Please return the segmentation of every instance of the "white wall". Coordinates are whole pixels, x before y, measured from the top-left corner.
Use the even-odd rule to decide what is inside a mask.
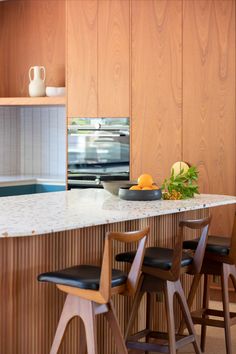
[[[66,167],[66,118],[65,107],[60,106],[26,107],[0,107],[0,174],[5,175],[20,174],[25,175],[48,176],[58,176],[65,177]]]

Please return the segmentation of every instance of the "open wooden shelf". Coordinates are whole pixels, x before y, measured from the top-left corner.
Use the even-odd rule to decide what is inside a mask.
[[[65,105],[66,103],[66,97],[0,97],[0,106],[23,106],[48,105]]]

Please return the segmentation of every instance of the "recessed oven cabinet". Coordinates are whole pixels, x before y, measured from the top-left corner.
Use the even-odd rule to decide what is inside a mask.
[[[129,118],[74,118],[69,120],[68,131],[68,188],[102,187],[101,182],[104,180],[129,179],[130,145],[130,131]]]

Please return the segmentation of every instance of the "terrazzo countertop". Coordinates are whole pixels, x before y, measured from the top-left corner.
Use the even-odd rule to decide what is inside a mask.
[[[220,195],[209,195],[203,194],[191,199],[175,201],[141,201],[137,202],[131,201],[124,201],[104,190],[100,189],[78,189],[69,191],[9,197],[4,197],[0,198],[0,237],[10,237],[29,236],[80,228],[123,221],[175,213],[236,203],[236,197]]]

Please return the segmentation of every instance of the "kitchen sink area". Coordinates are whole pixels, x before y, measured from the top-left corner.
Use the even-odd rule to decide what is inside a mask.
[[[44,193],[49,192],[64,191],[66,188],[65,180],[62,178],[54,177],[54,179],[48,177],[41,178],[43,177],[22,176],[0,176],[0,197],[22,195],[29,194]]]

